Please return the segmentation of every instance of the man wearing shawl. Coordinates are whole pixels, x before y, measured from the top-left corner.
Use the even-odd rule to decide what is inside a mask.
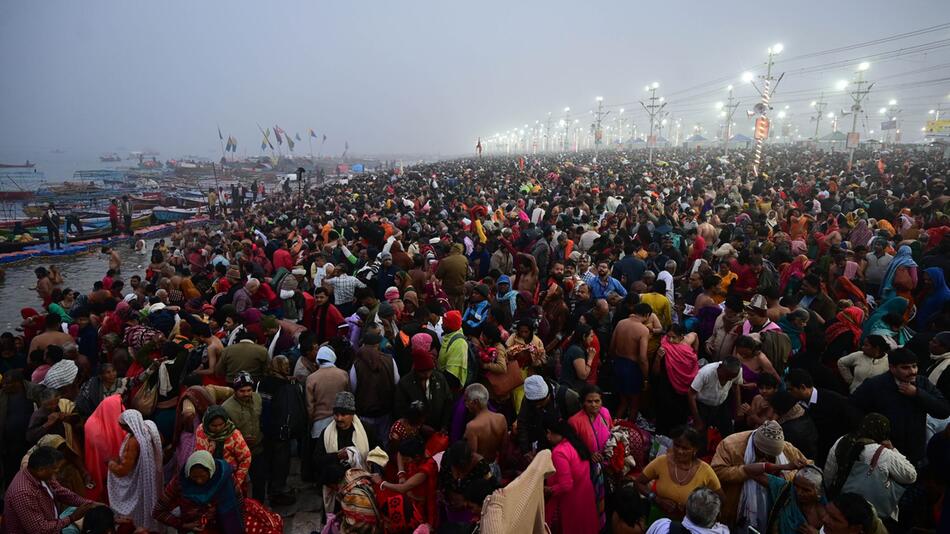
[[[807,460],[797,448],[785,441],[781,426],[776,421],[768,421],[756,430],[736,433],[726,437],[718,445],[710,465],[716,473],[721,483],[724,496],[722,511],[722,522],[728,525],[735,525],[738,520],[743,520],[761,532],[765,532],[768,510],[765,483],[767,474],[780,475],[791,481],[796,470],[807,464]]]

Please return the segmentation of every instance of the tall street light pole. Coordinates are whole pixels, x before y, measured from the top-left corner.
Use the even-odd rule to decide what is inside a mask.
[[[753,172],[756,177],[758,173],[765,139],[768,135],[769,124],[768,113],[771,108],[770,101],[778,84],[784,75],[780,75],[777,79],[773,77],[772,70],[774,63],[774,57],[783,51],[783,45],[779,43],[767,49],[768,57],[766,65],[766,74],[760,77],[762,81],[762,89],[755,85],[751,75],[744,75],[743,79],[752,83],[761,96],[761,100],[750,113],[750,117],[758,115],[755,139],[755,152],[753,166]],[[759,127],[760,123],[763,127]]]
[[[570,118],[570,107],[565,107],[564,110],[565,114],[564,125],[565,127],[562,148],[563,153],[568,151],[569,137],[569,131],[571,123]]]
[[[644,88],[651,93],[649,100],[650,104],[648,105],[641,101],[640,104],[648,114],[650,118],[650,130],[647,142],[649,149],[648,163],[652,164],[654,147],[656,143],[656,139],[654,135],[654,131],[656,124],[656,118],[659,113],[667,104],[660,98],[656,96],[656,91],[660,85],[656,81]]]
[[[823,116],[825,107],[827,103],[823,101],[823,92],[821,92],[818,100],[810,102],[811,107],[815,109],[815,116],[811,117],[811,119],[815,124],[815,129],[813,138],[816,143],[818,140],[820,123]]]
[[[599,151],[603,136],[602,123],[603,118],[607,116],[610,112],[609,111],[603,112],[603,97],[598,96],[596,99],[598,106],[596,113],[595,111],[596,123],[594,133],[595,162],[599,152]]]
[[[725,115],[726,121],[724,139],[724,156],[728,158],[729,143],[731,139],[731,127],[734,114],[740,103],[734,96],[734,89],[732,85],[728,86],[729,95],[726,103],[718,105],[717,107],[721,107]]]
[[[862,110],[861,103],[866,98],[874,84],[864,80],[864,73],[870,66],[868,62],[863,62],[858,65],[855,79],[853,83],[854,88],[849,94],[853,102],[851,108],[852,120],[852,124],[848,139],[849,151],[849,159],[848,168],[850,169],[853,163],[855,149],[858,143],[858,135],[856,131],[858,116]]]

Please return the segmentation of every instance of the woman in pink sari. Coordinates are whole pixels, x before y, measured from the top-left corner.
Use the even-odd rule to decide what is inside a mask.
[[[84,427],[84,437],[85,441],[84,454],[85,465],[94,485],[91,489],[86,492],[86,498],[108,504],[108,496],[106,484],[109,461],[119,456],[120,449],[126,434],[119,425],[119,417],[124,410],[120,395],[114,394],[104,399],[86,421]]]
[[[604,453],[613,425],[613,420],[607,408],[603,406],[602,395],[600,389],[593,385],[585,385],[580,392],[580,398],[583,408],[567,420],[569,425],[590,452],[591,472],[596,504],[602,527],[606,524],[605,505],[605,487],[604,464],[606,460]]]
[[[596,499],[590,473],[591,453],[569,423],[562,420],[546,420],[544,424],[548,440],[552,447],[552,463],[557,471],[545,481],[545,520],[552,527],[553,534],[597,534],[601,529],[602,524],[598,515]]]

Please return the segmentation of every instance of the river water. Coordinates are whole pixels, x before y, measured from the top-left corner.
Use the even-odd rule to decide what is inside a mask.
[[[34,271],[37,267],[55,265],[64,276],[63,288],[70,288],[85,293],[91,292],[94,282],[102,279],[108,268],[108,256],[101,254],[100,248],[96,247],[89,252],[71,256],[36,258],[13,265],[0,265],[0,269],[5,269],[5,277],[0,280],[0,332],[13,331],[21,323],[20,310],[26,307],[41,308],[41,301],[34,289],[36,281]],[[134,274],[144,275],[150,256],[133,252],[126,241],[114,243],[122,261],[122,279],[126,281]],[[146,239],[145,250],[150,251],[153,243],[160,238]]]

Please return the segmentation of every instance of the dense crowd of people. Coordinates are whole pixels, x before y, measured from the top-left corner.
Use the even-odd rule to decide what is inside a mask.
[[[861,533],[950,531],[950,402],[950,292],[944,274],[950,264],[945,161],[927,151],[860,152],[851,169],[844,155],[772,146],[757,177],[742,150],[725,159],[715,150],[665,151],[650,165],[642,153],[536,155],[448,161],[324,182],[308,191],[273,191],[251,203],[215,201],[219,217],[204,225],[184,226],[150,245],[133,237],[133,248],[150,259],[145,273],[126,272],[120,256],[107,247],[108,272],[90,288],[70,288],[60,273],[36,268],[40,308],[23,295],[21,329],[0,335],[0,415],[4,533],[137,532],[271,533],[284,529],[280,511],[301,497],[290,480],[292,470],[321,493],[325,533],[475,532],[636,533]]]

